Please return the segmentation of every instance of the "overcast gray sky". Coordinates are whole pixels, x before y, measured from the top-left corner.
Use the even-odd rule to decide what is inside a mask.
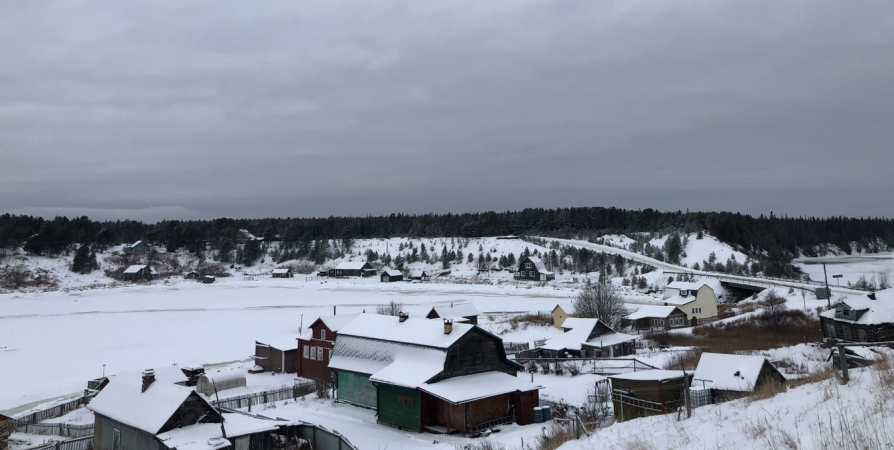
[[[609,206],[671,210],[726,210],[753,213],[894,216],[894,2],[754,1],[357,1],[69,1],[5,0],[0,11],[0,212],[136,219],[345,215],[512,210],[528,207]]]

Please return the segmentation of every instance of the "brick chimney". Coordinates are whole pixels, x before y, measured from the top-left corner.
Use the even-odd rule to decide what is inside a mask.
[[[452,322],[454,322],[450,319],[444,319],[444,334],[448,334],[449,335],[452,331]]]
[[[146,369],[142,374],[142,386],[141,393],[146,391],[151,384],[155,381],[155,373],[153,369]]]
[[[399,322],[404,322],[408,317],[408,313],[403,312],[399,312],[398,318],[399,316]]]

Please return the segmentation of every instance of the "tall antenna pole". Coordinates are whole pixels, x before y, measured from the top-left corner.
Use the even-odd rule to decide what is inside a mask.
[[[825,285],[828,306],[831,307],[831,293],[829,288],[827,274],[826,268],[826,264],[827,263],[823,262]]]
[[[224,425],[224,419],[223,414],[219,406],[215,406],[216,407],[221,418],[221,426],[222,436],[225,440],[227,438]],[[216,387],[216,383],[212,380],[212,385],[214,389],[216,400],[218,404],[219,405],[220,402],[218,392]]]

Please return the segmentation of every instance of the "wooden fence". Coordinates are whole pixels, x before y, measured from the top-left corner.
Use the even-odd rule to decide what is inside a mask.
[[[215,406],[223,408],[236,409],[249,407],[252,405],[257,405],[292,399],[296,399],[315,391],[317,382],[311,381],[285,388],[257,393],[249,394],[212,401],[211,403]]]
[[[506,355],[514,354],[520,351],[530,350],[530,344],[527,342],[510,342],[504,341],[503,344]]]
[[[20,417],[15,420],[19,423],[38,423],[42,421],[58,417],[77,409],[81,405],[87,403],[88,399],[96,394],[88,394],[83,397],[75,399],[65,403],[43,410],[32,413],[26,416]]]
[[[13,420],[9,423],[15,432],[42,435],[62,436],[72,438],[80,438],[89,436],[93,436],[94,428],[94,424],[76,425],[61,423],[30,423]]]
[[[92,436],[83,437],[60,442],[55,442],[46,444],[39,447],[35,447],[28,450],[91,450],[93,447],[93,441],[94,437]]]

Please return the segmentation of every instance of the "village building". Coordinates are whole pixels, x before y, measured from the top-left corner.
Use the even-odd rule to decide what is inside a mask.
[[[329,277],[365,277],[375,275],[375,270],[369,262],[357,261],[343,261],[334,268],[329,270]]]
[[[184,279],[191,280],[199,280],[201,276],[198,272],[192,271],[185,273],[184,275]]]
[[[853,342],[885,342],[894,341],[894,290],[889,289],[864,296],[855,296],[844,299],[835,304],[835,308],[820,314],[820,323],[824,338]]]
[[[692,374],[687,375],[684,371],[672,370],[644,370],[610,376],[612,392],[613,407],[616,420],[623,421],[641,417],[674,412],[684,404],[683,392],[686,386],[686,378],[692,379]]]
[[[514,275],[515,278],[519,280],[542,281],[549,281],[555,279],[555,274],[551,271],[547,270],[545,264],[537,257],[533,256],[529,256],[519,261],[518,270]]]
[[[205,275],[205,276],[201,278],[202,283],[206,284],[210,284],[215,282],[217,278],[211,275]]]
[[[149,280],[153,279],[155,275],[155,271],[148,265],[131,265],[122,272],[122,278],[126,281]]]
[[[455,323],[468,323],[474,325],[478,325],[478,317],[480,313],[473,303],[468,302],[458,303],[451,302],[449,305],[444,305],[434,306],[427,315],[426,318],[431,319],[451,319]]]
[[[321,317],[317,319],[304,331],[299,339],[297,352],[298,358],[297,372],[298,376],[309,379],[330,379],[332,375],[328,366],[331,359],[333,346],[339,331],[360,314],[346,314]]]
[[[276,278],[293,278],[293,272],[288,268],[275,268],[271,273],[271,277]]]
[[[636,353],[635,341],[637,337],[617,332],[601,321],[593,318],[566,318],[562,326],[564,334],[550,339],[542,346],[532,350],[542,358],[617,357],[630,355]]]
[[[253,357],[256,365],[261,367],[265,371],[280,373],[296,373],[298,369],[298,345],[299,334],[292,334],[269,339],[255,340],[255,353]]]
[[[235,369],[219,369],[214,371],[204,372],[200,374],[197,380],[195,391],[209,397],[215,396],[215,390],[219,392],[221,391],[243,387],[247,386],[246,373],[241,370]]]
[[[692,385],[694,389],[708,390],[715,403],[742,397],[768,383],[776,382],[783,383],[787,380],[765,357],[760,356],[710,353],[703,353],[693,375]]]
[[[513,421],[521,425],[534,423],[534,407],[539,406],[539,386],[524,378],[515,376],[522,366],[507,359],[501,339],[474,325],[443,320],[411,319],[403,312],[399,317],[368,314],[362,314],[339,331],[329,366],[337,375],[337,400],[375,409],[380,423],[402,429],[420,431],[472,433]]]
[[[623,326],[643,331],[648,330],[668,330],[687,326],[687,316],[682,310],[674,306],[645,305],[641,307],[636,311],[626,316],[622,321]]]
[[[431,276],[427,271],[423,270],[412,270],[408,272],[408,279],[416,281],[431,281]]]
[[[572,303],[567,303],[565,304],[558,304],[554,307],[552,311],[553,321],[553,326],[561,329],[564,322],[567,318],[576,316],[573,313],[574,309]]]
[[[269,450],[273,441],[271,434],[281,434],[283,429],[298,423],[260,419],[236,413],[222,413],[194,390],[190,388],[162,381],[156,381],[154,371],[150,369],[142,373],[142,386],[137,382],[139,374],[120,374],[101,391],[87,406],[95,416],[93,448],[97,450],[116,450],[133,449],[156,450],[174,449],[181,450],[210,450],[230,448]],[[223,437],[222,425],[227,437]]]
[[[719,288],[719,284],[715,283],[714,287],[705,282],[690,282],[674,281],[666,286],[663,302],[665,306],[676,306],[685,313],[694,326],[701,320],[718,317],[718,299],[715,287]]]
[[[122,251],[125,253],[147,253],[151,250],[149,244],[141,240],[138,240],[132,244],[123,246]]]
[[[385,269],[382,273],[380,277],[381,282],[392,282],[403,281],[404,277],[402,272],[394,269]]]

